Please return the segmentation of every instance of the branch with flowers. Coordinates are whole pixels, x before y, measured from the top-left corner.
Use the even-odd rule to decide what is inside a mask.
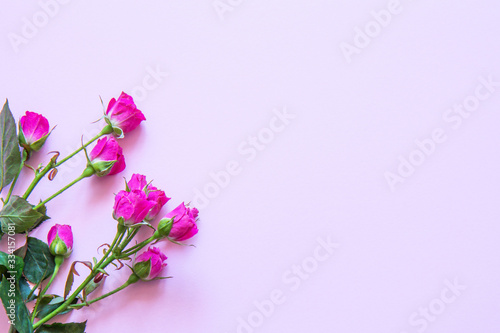
[[[58,152],[51,152],[51,156],[46,163],[35,168],[28,164],[31,156],[40,150],[52,132],[47,119],[39,114],[27,111],[17,126],[7,100],[0,114],[0,191],[8,190],[2,199],[3,206],[0,212],[0,236],[7,244],[8,252],[0,252],[0,298],[5,308],[10,326],[9,333],[30,333],[59,332],[80,333],[85,331],[86,323],[48,323],[57,316],[92,305],[140,281],[149,281],[169,278],[160,276],[168,258],[154,244],[164,239],[179,245],[197,234],[198,210],[182,203],[158,221],[155,228],[152,224],[162,208],[170,199],[142,175],[134,173],[125,184],[124,189],[117,193],[112,211],[117,227],[116,233],[112,241],[98,247],[103,249],[102,257],[84,261],[78,260],[71,263],[67,276],[64,290],[56,294],[50,286],[61,271],[61,266],[70,256],[74,247],[74,241],[71,226],[56,224],[50,228],[46,242],[30,236],[30,232],[48,220],[48,203],[79,182],[90,177],[103,177],[118,174],[126,168],[123,151],[117,141],[136,128],[146,119],[129,95],[122,93],[118,99],[112,99],[104,113],[104,125],[101,132],[63,159]],[[58,168],[80,153],[84,153],[87,159],[87,165],[78,177],[50,196],[36,203],[31,204],[28,200],[33,191],[46,178],[50,181],[56,177]],[[131,274],[123,285],[97,297],[92,297],[92,293],[103,285],[110,273],[109,266],[116,266],[115,271],[128,266]],[[34,171],[33,179],[22,195],[17,195],[16,185],[24,167]],[[75,285],[75,275],[79,276],[77,265],[86,267],[88,274],[79,285]],[[151,236],[143,241],[136,240],[140,228],[151,228]],[[16,248],[14,234],[26,234],[26,242],[22,247]],[[89,154],[86,149],[93,145]]]

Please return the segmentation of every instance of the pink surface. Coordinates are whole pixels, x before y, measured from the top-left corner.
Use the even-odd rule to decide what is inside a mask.
[[[62,318],[76,321],[89,320],[87,332],[263,333],[280,332],[411,333],[416,332],[459,333],[496,332],[500,331],[500,213],[499,209],[500,79],[500,6],[498,1],[368,1],[214,0],[202,1],[66,1],[62,4],[46,1],[4,2],[0,17],[0,98],[8,98],[17,120],[27,110],[44,114],[56,128],[34,161],[42,161],[52,149],[67,153],[78,146],[82,132],[87,139],[97,133],[102,124],[90,124],[103,115],[99,94],[106,103],[122,91],[132,94],[147,120],[122,140],[127,167],[119,176],[85,181],[49,204],[50,220],[32,234],[43,240],[53,223],[71,224],[75,236],[72,260],[87,260],[96,254],[96,248],[113,237],[116,223],[111,218],[114,196],[133,173],[143,173],[171,198],[162,215],[184,201],[196,203],[200,209],[200,233],[191,240],[196,248],[159,243],[169,258],[166,273],[174,279],[137,284],[111,298]],[[32,193],[32,200],[46,197],[77,176],[85,166],[81,158],[60,171],[55,180]],[[104,291],[117,286],[128,276],[124,269],[107,279]],[[1,310],[0,331],[7,331],[6,317]],[[59,293],[65,281],[58,279],[51,290]]]

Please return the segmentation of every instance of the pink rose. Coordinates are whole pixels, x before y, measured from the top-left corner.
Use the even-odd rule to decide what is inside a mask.
[[[145,281],[149,281],[155,279],[159,275],[162,270],[167,264],[163,262],[167,260],[167,258],[158,248],[154,247],[149,247],[147,251],[144,252],[136,258],[133,268],[135,274],[140,278]]]
[[[50,133],[49,123],[47,119],[40,114],[34,113],[35,112],[26,111],[26,114],[20,119],[19,126],[19,139],[21,146],[28,150],[38,151],[42,147]]]
[[[152,220],[157,216],[161,209],[161,208],[171,199],[166,196],[164,191],[160,190],[155,187],[151,185],[149,185],[147,191],[147,199],[155,204],[148,214],[146,218],[147,222]]]
[[[98,176],[113,175],[118,173],[124,170],[126,166],[124,157],[122,149],[114,138],[110,136],[99,139],[96,145],[92,150],[90,154],[90,163],[93,168]]]
[[[115,197],[115,202],[113,210],[113,217],[125,226],[131,226],[135,224],[143,222],[146,217],[155,204],[147,199],[145,192],[136,190],[130,192],[124,191],[120,191]]]
[[[55,256],[69,256],[72,251],[73,247],[73,236],[71,226],[67,225],[63,225],[55,224],[49,231],[47,238],[50,252]]]
[[[172,220],[172,226],[170,231],[168,235],[169,238],[175,241],[183,241],[188,239],[192,237],[199,232],[196,224],[199,211],[195,208],[186,207],[184,203],[182,203],[176,208],[165,216],[160,222],[165,221]]]
[[[157,216],[161,209],[170,199],[166,196],[164,191],[160,190],[148,183],[145,176],[138,174],[133,174],[130,180],[127,184],[129,190],[134,191],[144,191],[146,194],[148,202],[149,201],[155,204],[154,205],[148,214],[145,219],[149,221],[153,220]]]
[[[148,184],[145,176],[143,175],[137,174],[133,174],[130,179],[127,183],[129,190],[138,190],[140,191],[145,190],[147,184]]]
[[[137,109],[132,97],[127,94],[122,92],[118,99],[111,99],[108,105],[105,118],[106,122],[113,127],[114,133],[119,137],[123,137],[123,134],[134,130],[140,123],[146,119],[142,112]]]

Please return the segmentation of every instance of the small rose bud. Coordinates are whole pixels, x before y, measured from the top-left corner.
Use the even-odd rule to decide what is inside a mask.
[[[128,191],[138,190],[141,191],[145,191],[146,189],[147,181],[145,176],[140,174],[133,174],[130,179],[127,183]]]
[[[103,284],[107,276],[104,273],[100,272],[87,284],[83,291],[84,298],[85,298],[91,293],[97,289],[97,288]]]
[[[73,249],[73,236],[71,226],[67,225],[63,225],[55,224],[49,231],[47,238],[48,238],[48,242],[50,253],[55,256],[61,256],[68,257],[71,253]]]
[[[34,113],[35,112],[26,111],[26,114],[20,119],[19,126],[19,141],[22,146],[29,151],[36,151],[40,150],[43,145],[50,134],[49,131],[50,131],[49,124],[48,120],[40,114]]]
[[[90,153],[90,165],[95,171],[96,175],[101,177],[103,176],[116,174],[124,170],[126,166],[122,149],[114,138],[110,136],[99,139],[96,145]]]
[[[144,175],[137,174],[133,174],[127,185],[129,191],[144,191],[147,196],[147,200],[155,204],[151,209],[144,220],[151,221],[157,216],[161,209],[170,199],[166,196],[164,191],[158,189],[154,186],[148,183]]]
[[[171,239],[175,241],[183,241],[188,239],[192,237],[199,232],[196,224],[199,211],[195,208],[189,208],[183,203],[176,208],[165,216],[165,218],[161,221],[168,219],[173,219],[172,226],[168,236]]]
[[[126,226],[131,226],[135,224],[143,222],[149,212],[154,207],[154,203],[147,200],[146,194],[142,191],[135,190],[130,192],[124,191],[120,191],[115,197],[115,202],[113,210],[113,217],[122,224]]]
[[[108,105],[105,117],[107,123],[112,126],[114,134],[119,137],[123,137],[123,134],[134,130],[142,121],[146,120],[142,112],[138,110],[131,96],[123,92],[122,92],[117,101],[115,98],[111,99]]]
[[[165,266],[168,266],[165,262],[167,258],[158,248],[154,247],[149,247],[147,251],[144,252],[136,258],[133,268],[134,273],[141,279],[145,281],[151,280],[157,277]]]

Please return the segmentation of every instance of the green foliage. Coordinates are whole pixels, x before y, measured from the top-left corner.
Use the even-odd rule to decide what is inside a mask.
[[[54,270],[55,266],[54,258],[50,252],[47,244],[36,238],[28,237],[25,245],[16,251],[16,253],[25,253],[24,260],[24,275],[28,281],[34,284],[37,284],[42,281],[51,276]]]
[[[60,323],[56,323],[49,325],[42,325],[38,330],[37,328],[36,333],[84,333],[85,331],[86,326],[86,322],[81,322],[83,323],[70,323],[64,324]]]
[[[18,173],[22,162],[16,129],[15,121],[9,107],[8,101],[6,101],[0,114],[0,191],[11,183]]]
[[[8,203],[3,208],[0,212],[0,221],[2,232],[5,234],[12,230],[16,233],[23,233],[31,230],[48,218],[45,214],[45,208],[42,206],[36,210],[34,208],[30,203],[23,198],[18,196],[12,196]]]

